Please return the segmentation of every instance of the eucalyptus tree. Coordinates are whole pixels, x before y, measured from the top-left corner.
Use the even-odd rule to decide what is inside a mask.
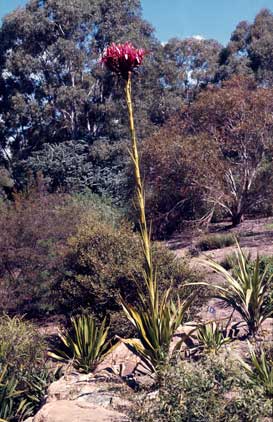
[[[184,106],[179,114],[169,121],[154,135],[148,138],[143,146],[142,157],[147,187],[147,207],[148,215],[155,223],[155,231],[162,227],[167,231],[175,228],[186,219],[203,221],[202,214],[212,216],[215,210],[230,217],[234,226],[240,224],[246,214],[270,209],[273,195],[272,182],[273,139],[272,135],[273,123],[272,88],[259,87],[253,78],[237,76],[219,86],[209,86],[201,92],[193,103]]]
[[[160,43],[155,39],[151,25],[142,19],[140,0],[112,0],[107,2],[100,0],[30,0],[24,8],[19,8],[5,18],[0,31],[0,129],[1,159],[5,166],[12,170],[14,178],[21,179],[23,168],[37,169],[41,162],[37,158],[40,152],[52,154],[52,150],[48,146],[64,145],[62,159],[66,161],[67,145],[62,142],[86,143],[84,151],[89,153],[77,161],[79,169],[93,158],[90,149],[94,140],[102,139],[102,146],[106,138],[110,144],[128,137],[125,127],[123,96],[122,88],[117,83],[112,90],[113,75],[103,72],[98,60],[108,42],[129,40],[151,52],[150,57],[147,61],[147,67],[136,79],[134,88],[139,107],[140,134],[144,135],[158,122],[154,116],[155,102],[165,94],[159,76],[159,66],[154,66],[161,51]],[[75,150],[82,154],[83,149],[79,147]],[[119,103],[123,107],[115,107]]]
[[[220,43],[213,39],[204,39],[200,37],[192,37],[183,39],[174,38],[169,40],[164,46],[165,70],[165,82],[167,87],[171,88],[174,92],[178,93],[187,99],[192,100],[198,92],[208,84],[214,82],[216,73],[218,69],[219,65],[220,54],[223,47]]]
[[[259,83],[264,86],[272,86],[273,82],[273,53],[272,49],[273,37],[273,16],[272,11],[263,8],[256,16],[253,23],[243,21],[238,24],[235,29],[226,48],[223,49],[221,53],[220,66],[218,74],[218,79],[226,79],[235,74],[253,75]]]

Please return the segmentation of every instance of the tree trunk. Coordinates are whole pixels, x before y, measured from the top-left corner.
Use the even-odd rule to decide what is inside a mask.
[[[232,224],[234,227],[237,226],[244,221],[244,216],[242,212],[237,212],[232,215]]]

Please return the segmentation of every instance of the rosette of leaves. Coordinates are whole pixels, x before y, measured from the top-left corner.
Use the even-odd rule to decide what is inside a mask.
[[[236,261],[236,265],[233,269],[232,273],[228,272],[223,266],[212,260],[199,260],[202,264],[210,268],[224,278],[225,282],[225,286],[216,285],[212,286],[210,283],[202,282],[197,284],[204,285],[210,288],[215,288],[215,292],[212,296],[224,301],[228,305],[232,307],[237,311],[248,326],[249,334],[255,336],[261,325],[265,320],[273,314],[273,308],[267,306],[269,289],[271,290],[273,274],[268,275],[268,266],[261,272],[261,263],[260,258],[257,254],[256,262],[252,267],[249,265],[251,261],[244,253],[237,242]]]
[[[75,369],[85,373],[92,372],[101,361],[116,347],[117,343],[113,344],[112,340],[107,340],[109,326],[106,326],[106,319],[104,319],[99,328],[97,325],[93,317],[89,315],[83,315],[71,318],[71,328],[63,333],[59,333],[59,338],[61,343],[60,347],[50,351],[49,356],[59,361],[67,363],[71,362]]]

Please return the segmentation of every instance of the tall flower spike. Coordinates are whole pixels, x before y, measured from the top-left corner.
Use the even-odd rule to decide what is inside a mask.
[[[172,292],[171,287],[167,288],[160,296],[156,273],[153,267],[150,233],[147,226],[145,211],[145,203],[144,192],[140,169],[140,164],[136,133],[134,123],[134,119],[132,99],[132,73],[134,69],[141,65],[144,56],[146,52],[142,49],[135,49],[129,42],[122,45],[117,45],[113,44],[106,49],[101,60],[110,70],[122,76],[125,80],[125,91],[129,120],[131,139],[131,148],[130,155],[132,160],[135,178],[136,198],[136,202],[138,206],[140,231],[145,262],[144,271],[144,285],[139,284],[137,290],[138,302],[138,306],[133,306],[120,297],[120,302],[127,317],[133,324],[137,330],[140,342],[133,339],[123,339],[124,344],[129,344],[138,355],[142,356],[145,365],[153,372],[159,370],[166,361],[170,355],[170,345],[172,337],[180,324],[183,318],[184,313],[192,301],[192,296],[182,304],[178,298],[176,302],[170,298]],[[158,376],[158,382],[160,382],[160,370]]]
[[[101,61],[110,70],[122,76],[125,80],[125,93],[128,112],[131,138],[131,145],[132,145],[130,154],[133,162],[134,174],[136,190],[136,195],[139,213],[139,219],[142,242],[143,250],[146,264],[145,268],[146,274],[146,281],[149,286],[149,290],[151,294],[151,302],[154,303],[155,297],[155,282],[152,265],[150,237],[146,221],[144,192],[140,169],[140,164],[134,120],[132,98],[131,90],[132,86],[131,82],[133,70],[141,65],[144,57],[147,52],[143,49],[136,49],[131,43],[127,42],[124,44],[118,44],[112,43],[104,52]]]
[[[123,79],[128,80],[129,74],[141,65],[144,57],[147,52],[143,49],[136,49],[129,41],[124,44],[117,44],[113,43],[105,49],[102,55],[101,62],[110,70],[117,74],[121,75]]]

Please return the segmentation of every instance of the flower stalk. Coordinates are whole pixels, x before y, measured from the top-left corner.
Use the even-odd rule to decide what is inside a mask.
[[[124,44],[111,44],[105,51],[102,57],[101,62],[107,66],[109,70],[122,77],[125,82],[125,95],[128,112],[131,141],[131,146],[130,155],[133,163],[137,203],[142,244],[145,259],[144,276],[146,287],[138,286],[138,306],[133,306],[128,303],[121,297],[120,300],[124,311],[128,319],[134,326],[138,332],[140,343],[134,339],[121,339],[124,343],[130,345],[136,352],[142,356],[142,360],[150,371],[159,374],[161,366],[165,363],[168,358],[170,350],[170,344],[173,336],[178,327],[181,323],[184,315],[192,300],[192,296],[180,303],[179,296],[175,302],[171,297],[172,287],[167,288],[159,297],[158,284],[156,274],[153,268],[150,233],[148,229],[145,212],[145,198],[143,184],[141,176],[140,165],[136,132],[134,122],[134,116],[132,100],[132,74],[135,69],[141,65],[143,58],[146,53],[144,49],[136,49],[132,44],[128,42]],[[175,349],[179,348],[179,343]]]
[[[151,247],[150,234],[147,225],[145,210],[145,198],[143,184],[140,169],[140,164],[135,126],[132,99],[132,72],[142,64],[144,56],[148,53],[143,49],[137,49],[129,42],[122,44],[117,44],[113,43],[107,47],[102,56],[101,61],[109,70],[115,73],[125,81],[125,94],[128,113],[131,139],[131,149],[129,151],[133,164],[137,201],[137,205],[139,213],[139,220],[141,235],[143,251],[145,259],[145,280],[149,294],[150,304],[154,309],[156,306],[156,297],[157,285],[155,277],[153,273]]]
[[[133,163],[134,169],[134,173],[136,189],[137,200],[139,212],[139,217],[142,241],[143,249],[144,254],[146,263],[146,275],[149,286],[147,287],[152,287],[154,283],[153,282],[152,258],[151,253],[151,249],[150,234],[148,230],[145,211],[145,199],[143,186],[140,169],[140,163],[138,151],[137,140],[134,122],[133,108],[132,101],[132,93],[131,72],[129,72],[125,87],[126,101],[128,111],[130,131],[131,137],[131,148],[130,155]]]

